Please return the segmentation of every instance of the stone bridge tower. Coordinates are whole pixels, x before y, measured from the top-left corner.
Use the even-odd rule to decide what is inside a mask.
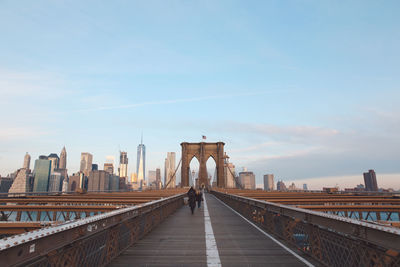
[[[208,176],[206,164],[207,160],[211,157],[213,158],[216,164],[217,176],[217,186],[221,188],[225,187],[224,166],[224,142],[210,143],[203,142],[197,143],[191,143],[183,142],[182,144],[181,142],[182,152],[181,183],[181,186],[184,187],[189,186],[189,173],[190,163],[194,156],[196,157],[200,164],[199,171],[199,186],[211,187],[208,183]]]

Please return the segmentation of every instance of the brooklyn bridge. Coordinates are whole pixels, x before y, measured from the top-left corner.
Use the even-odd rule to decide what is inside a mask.
[[[224,143],[182,143],[181,174],[181,188],[126,192],[115,192],[44,194],[3,195],[0,199],[0,235],[0,266],[246,266],[400,266],[400,196],[392,193],[364,192],[289,192],[254,190],[235,189],[226,189],[223,169]],[[189,188],[189,165],[194,157],[200,162],[198,189],[204,192],[204,202],[192,215],[187,205],[187,192]],[[207,178],[206,162],[211,157],[216,161],[216,182],[213,187]]]

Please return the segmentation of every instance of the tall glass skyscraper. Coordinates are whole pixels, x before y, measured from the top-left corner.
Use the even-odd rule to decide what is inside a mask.
[[[35,160],[34,173],[34,183],[33,192],[47,192],[48,190],[50,176],[51,170],[51,165],[52,161],[47,159],[47,157],[43,156],[42,155],[39,159]]]
[[[143,143],[143,138],[141,141],[141,144],[138,145],[137,150],[137,180],[139,184],[142,184],[145,179],[145,146]]]

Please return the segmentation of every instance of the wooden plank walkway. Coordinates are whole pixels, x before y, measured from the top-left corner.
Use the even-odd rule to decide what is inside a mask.
[[[116,267],[131,266],[207,266],[206,246],[203,207],[195,210],[195,214],[191,215],[189,207],[185,206],[169,217],[160,225],[145,237],[114,260],[109,266]],[[206,194],[208,210],[219,254],[221,265],[226,267],[247,266],[305,266],[305,264],[275,242],[266,236],[224,205],[212,195]]]

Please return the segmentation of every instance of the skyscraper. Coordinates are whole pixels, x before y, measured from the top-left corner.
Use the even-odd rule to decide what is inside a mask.
[[[59,158],[57,154],[53,153],[52,153],[48,156],[48,160],[52,161],[51,162],[51,172],[54,172],[54,170],[59,168]]]
[[[127,178],[128,176],[128,163],[127,152],[120,152],[120,158],[119,175],[120,177],[124,177]],[[125,180],[128,182],[128,179]]]
[[[378,191],[378,187],[376,178],[376,174],[374,170],[370,170],[367,172],[363,173],[365,185],[365,190],[368,191]]]
[[[64,146],[60,154],[59,167],[59,169],[66,169],[67,161],[67,155],[66,151],[65,146]]]
[[[60,192],[62,189],[62,174],[59,172],[52,172],[50,175],[49,183],[48,188],[48,192]]]
[[[114,167],[113,163],[104,163],[104,168],[102,169],[112,175],[114,174]]]
[[[286,191],[287,189],[285,183],[282,181],[278,181],[277,184],[277,190],[280,191]]]
[[[244,189],[252,189],[252,190],[256,189],[255,182],[255,176],[253,172],[249,171],[244,171],[239,173],[239,179]],[[247,168],[245,169],[244,167],[244,170],[247,170]]]
[[[29,154],[28,153],[27,151],[26,154],[24,157],[24,161],[23,168],[29,170],[30,166],[30,162],[31,158]]]
[[[90,171],[91,171],[92,167],[92,162],[93,158],[92,154],[91,154],[87,152],[82,152],[81,155],[80,168],[80,172],[82,172],[86,175],[84,176],[88,176]]]
[[[48,190],[49,181],[50,177],[51,169],[51,161],[46,158],[48,157],[44,156],[40,156],[39,159],[35,160],[34,173],[34,181],[33,192],[47,192]]]
[[[161,184],[161,170],[162,169],[158,168],[156,170],[156,189],[161,189],[162,185]]]
[[[29,192],[29,178],[28,180],[29,174],[29,170],[25,168],[23,168],[18,170],[16,177],[13,182],[8,192],[11,193],[22,193]]]
[[[138,182],[137,179],[137,174],[135,173],[131,173],[131,183],[137,183]]]
[[[192,170],[189,181],[189,186],[195,186],[196,182],[195,184],[196,177],[196,173],[195,170]]]
[[[148,183],[149,185],[156,182],[156,171],[150,170],[148,172]]]
[[[146,154],[145,150],[145,146],[143,143],[143,138],[141,141],[141,144],[138,145],[137,150],[137,177],[138,183],[143,183],[143,182],[145,179],[145,154]]]
[[[275,190],[274,189],[274,175],[272,174],[268,174],[264,175],[264,190],[269,191]]]
[[[109,189],[110,183],[110,179],[114,178],[107,172],[103,170],[95,170],[90,172],[88,179],[88,191],[108,191]]]
[[[175,160],[176,156],[175,152],[167,152],[167,157],[165,160],[165,171],[164,182],[164,186],[167,186],[167,188],[175,188],[176,186],[176,174],[174,177],[175,167]]]
[[[235,173],[235,166],[231,163],[229,161],[229,157],[228,157],[225,152],[224,161],[224,168],[225,180],[226,178],[225,184],[226,188],[236,188],[236,183],[234,175]]]

